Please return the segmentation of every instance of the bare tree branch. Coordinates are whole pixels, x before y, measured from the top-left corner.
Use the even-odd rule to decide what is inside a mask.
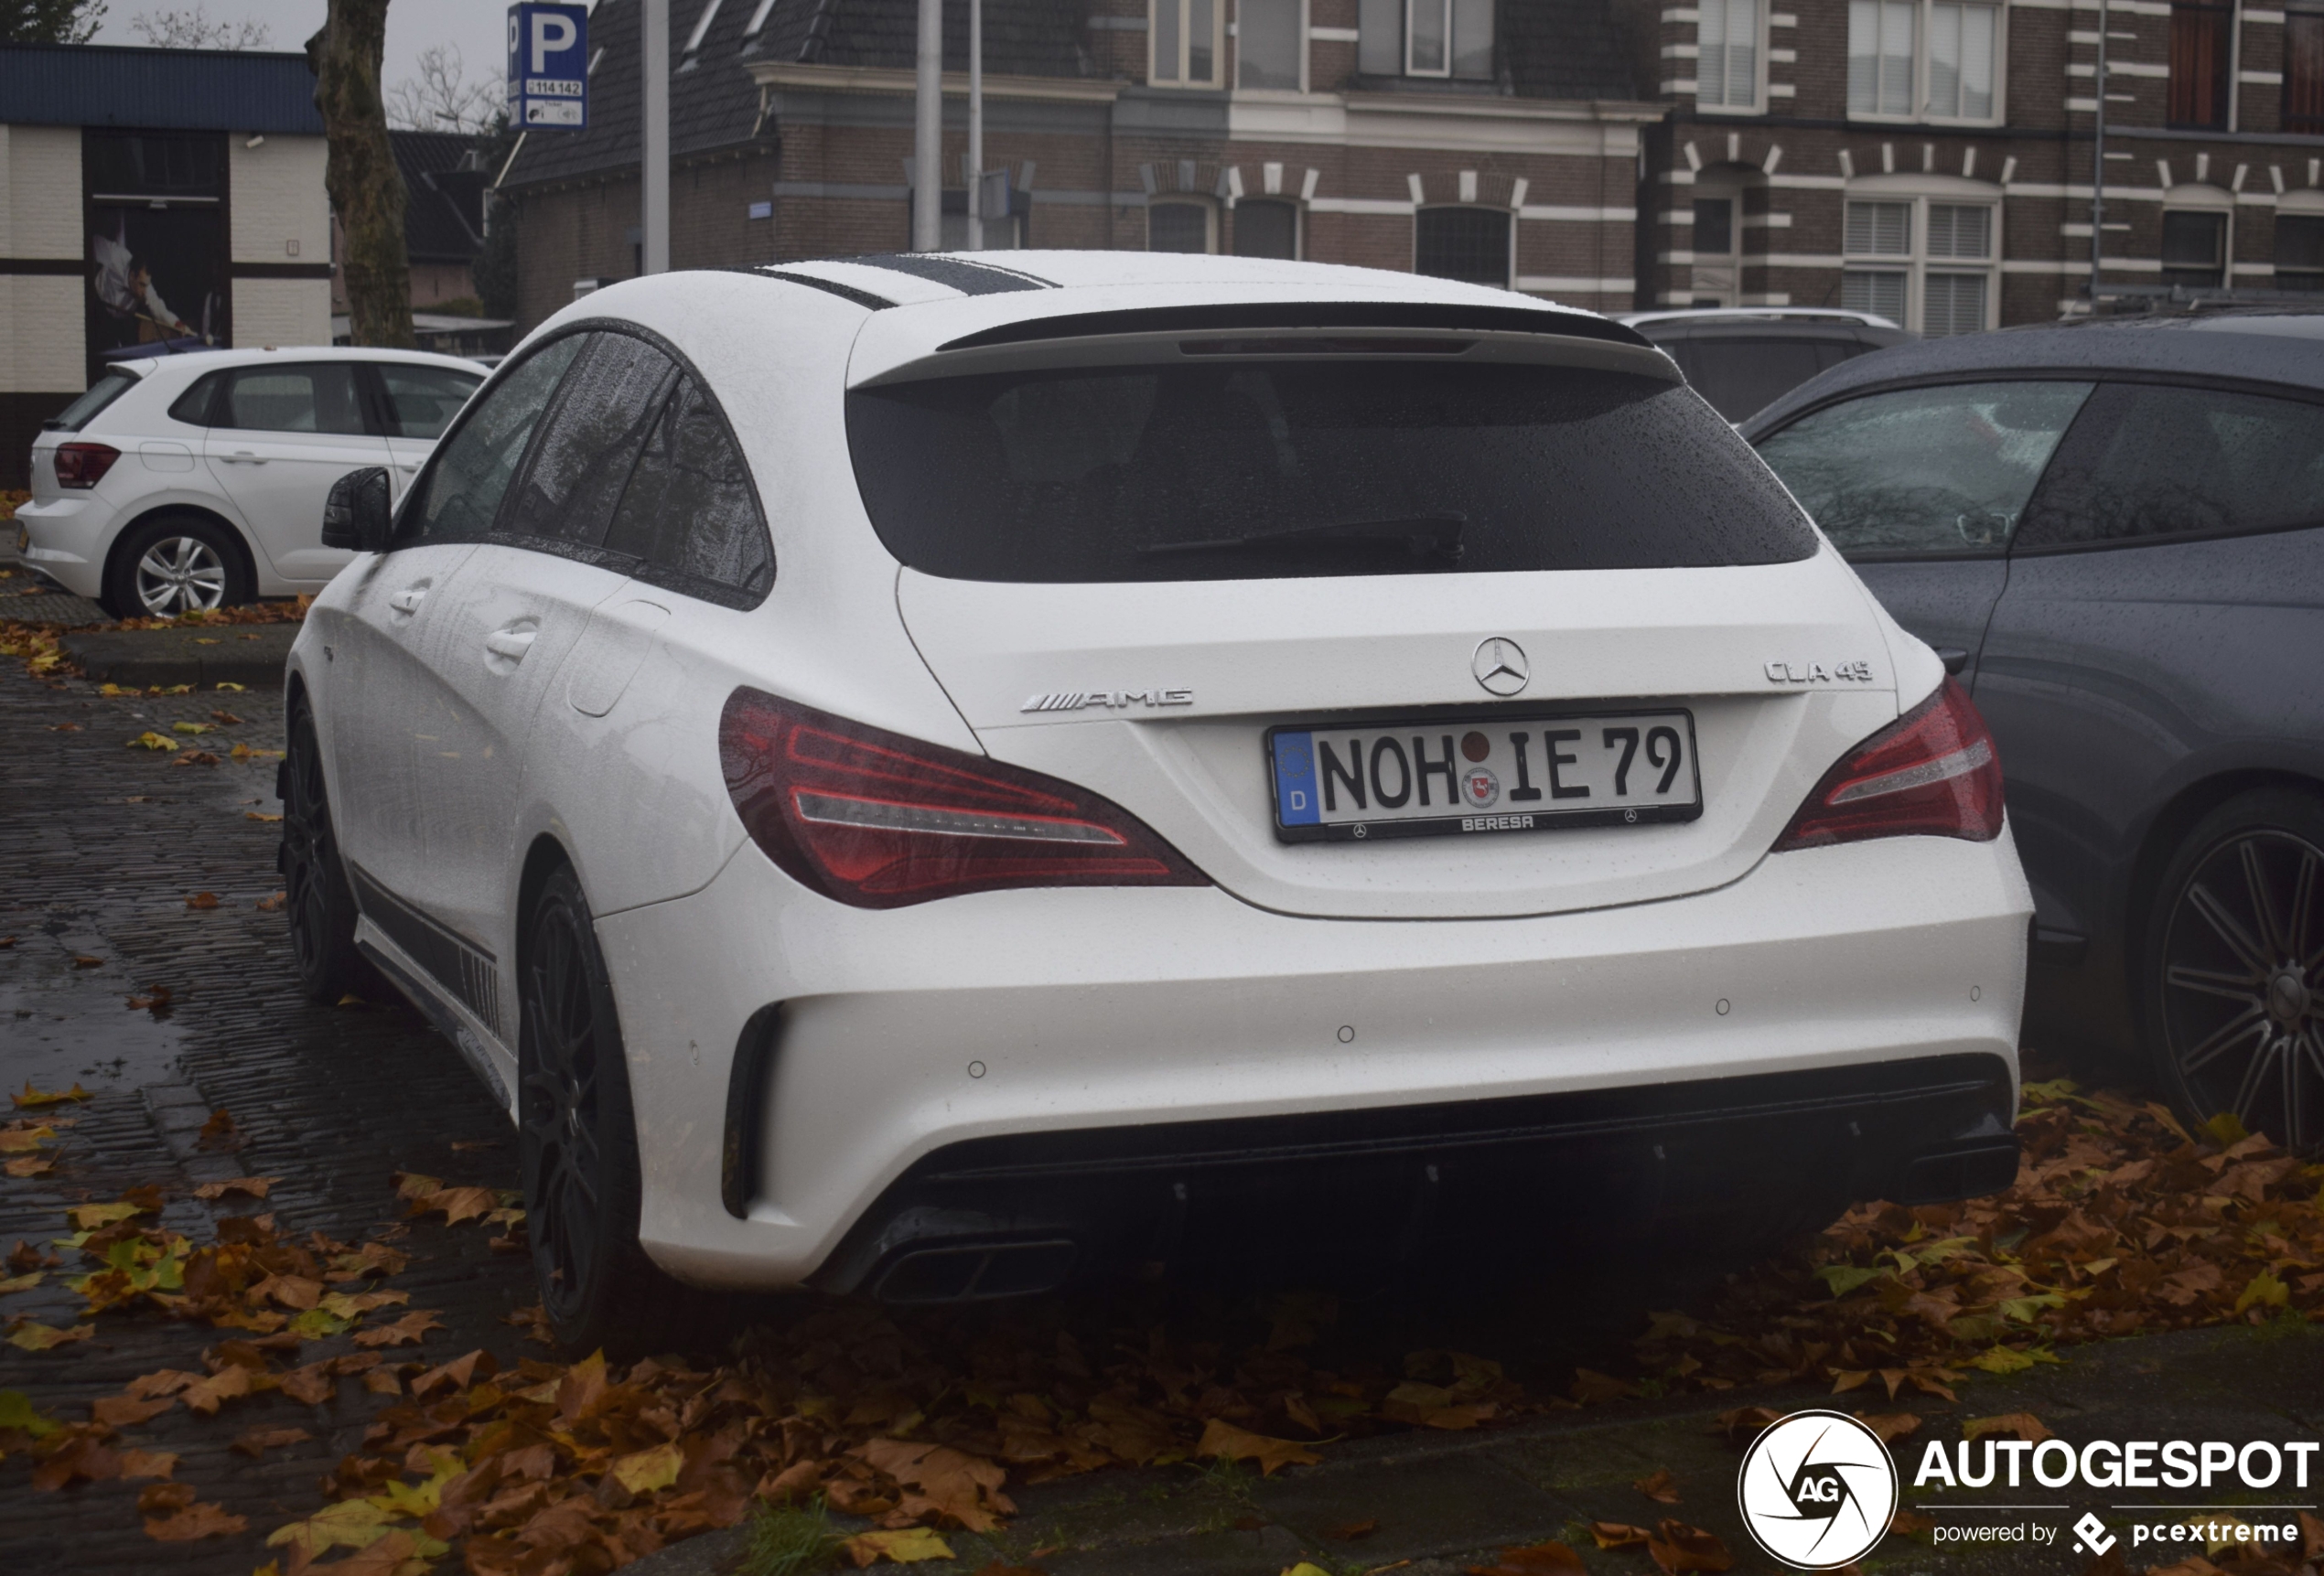
[[[384,95],[389,123],[399,129],[457,133],[473,135],[490,130],[505,97],[497,82],[465,80],[463,58],[457,46],[435,45],[424,50],[418,58],[419,76],[403,79]]]
[[[130,30],[149,45],[165,48],[234,50],[252,50],[265,48],[270,41],[270,28],[265,22],[246,18],[236,21],[210,18],[200,0],[189,8],[144,13],[130,20]]]

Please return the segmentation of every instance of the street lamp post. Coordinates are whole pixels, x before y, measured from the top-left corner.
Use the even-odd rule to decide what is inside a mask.
[[[970,167],[967,187],[967,248],[973,252],[984,249],[982,200],[984,181],[982,50],[981,16],[983,0],[969,0],[969,56],[968,66],[969,113],[968,130]]]
[[[941,0],[920,0],[916,71],[915,166],[910,249],[919,252],[939,251],[941,241],[941,77],[942,45]]]
[[[670,0],[643,0],[641,67],[643,71],[641,157],[641,273],[651,275],[670,270]]]
[[[2106,93],[2108,8],[2107,0],[2099,0],[2099,15],[2094,105],[2091,258],[2089,292],[2091,315],[2098,313],[2103,248],[2105,143],[2104,129]]]

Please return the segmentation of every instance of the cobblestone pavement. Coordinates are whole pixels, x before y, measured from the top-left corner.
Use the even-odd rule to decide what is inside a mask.
[[[271,1211],[287,1234],[393,1235],[413,1261],[393,1281],[446,1327],[397,1356],[438,1363],[481,1345],[507,1364],[526,1353],[507,1316],[533,1301],[527,1266],[476,1228],[400,1222],[391,1174],[418,1170],[458,1185],[514,1185],[513,1138],[455,1052],[401,1005],[314,1006],[294,989],[282,915],[255,906],[275,888],[273,755],[234,760],[233,742],[267,753],[282,747],[282,697],[271,690],[104,698],[88,682],[36,683],[10,666],[0,681],[0,1077],[9,1088],[87,1087],[50,1176],[0,1180],[0,1247],[59,1236],[67,1206],[157,1183],[167,1195],[164,1222],[207,1241],[210,1223],[193,1186],[237,1172],[279,1178],[264,1206],[214,1206],[219,1215]],[[1735,1451],[1708,1427],[1725,1407],[1824,1405],[1821,1393],[1794,1387],[1565,1412],[1493,1434],[1400,1436],[1332,1448],[1322,1465],[1264,1481],[1215,1468],[1103,1474],[1017,1493],[1024,1515],[998,1538],[954,1536],[962,1561],[920,1570],[968,1572],[996,1555],[1062,1576],[1273,1576],[1305,1557],[1338,1576],[1385,1567],[1450,1576],[1500,1546],[1556,1537],[1586,1544],[1588,1519],[1647,1523],[1673,1513],[1721,1534],[1745,1570],[1759,1570],[1734,1511]],[[360,1443],[384,1400],[349,1378],[320,1406],[265,1394],[205,1421],[178,1408],[123,1431],[120,1447],[178,1453],[176,1479],[250,1524],[239,1537],[163,1544],[145,1536],[134,1483],[35,1490],[19,1462],[0,1466],[0,1572],[248,1572],[266,1560],[265,1533],[321,1506],[320,1478]],[[1983,1381],[1957,1405],[1920,1402],[1931,1438],[1956,1439],[1964,1418],[2031,1409],[2066,1437],[2316,1438],[2324,1417],[2324,1335],[2236,1329],[2083,1348],[2015,1381]],[[1624,1342],[1665,1293],[1639,1267],[1617,1261],[1574,1268],[1519,1297],[1383,1296],[1350,1313],[1346,1334],[1390,1356],[1424,1345],[1489,1353],[1541,1390]],[[0,1384],[60,1418],[84,1418],[88,1400],[162,1367],[194,1370],[228,1331],[119,1313],[99,1319],[94,1339],[43,1354],[0,1345]],[[1885,1571],[2081,1571],[2088,1560],[2057,1543],[1957,1553],[1891,1538],[1867,1566]],[[72,1325],[81,1302],[57,1278],[0,1302],[0,1320]],[[671,1576],[727,1568],[736,1538],[723,1533],[655,1555],[640,1571]],[[220,764],[186,766],[124,742],[178,723],[216,724],[197,740]],[[1684,1498],[1675,1508],[1647,1500],[1630,1483],[1659,1467],[1674,1473]],[[247,1431],[292,1427],[314,1437],[248,1455],[231,1447]],[[245,1142],[235,1151],[203,1148],[200,1126],[222,1108]],[[1591,1571],[1647,1572],[1642,1551],[1587,1549]],[[304,1345],[300,1363],[350,1349],[343,1337]],[[124,1005],[159,985],[172,992],[161,1012]],[[1330,1535],[1369,1519],[1380,1528],[1359,1543]]]
[[[9,1088],[87,1087],[53,1175],[0,1182],[0,1245],[59,1236],[67,1205],[158,1183],[169,1196],[164,1223],[210,1238],[192,1185],[234,1168],[281,1178],[265,1205],[285,1230],[356,1240],[396,1218],[391,1173],[414,1169],[461,1183],[514,1185],[509,1130],[452,1050],[403,1007],[317,1008],[295,990],[282,915],[254,906],[276,889],[274,822],[274,757],[231,760],[231,740],[268,752],[282,748],[282,696],[272,690],[110,699],[80,683],[51,690],[13,670],[0,676],[0,730],[8,763],[0,781],[0,932],[16,940],[0,952],[0,1077]],[[124,1432],[136,1447],[180,1453],[177,1479],[250,1521],[246,1536],[174,1544],[149,1541],[133,1507],[138,1485],[112,1483],[38,1494],[13,1466],[0,1482],[0,1567],[12,1571],[249,1571],[263,1560],[263,1534],[320,1506],[317,1479],[356,1445],[377,1401],[347,1379],[336,1402],[309,1409],[276,1394],[242,1404],[233,1418],[203,1422],[179,1408]],[[502,1318],[533,1297],[522,1260],[490,1253],[479,1230],[413,1226],[414,1266],[394,1281],[447,1324],[423,1349],[435,1361],[482,1345],[511,1360],[522,1343]],[[24,1390],[42,1410],[78,1419],[88,1399],[165,1367],[200,1371],[199,1353],[226,1331],[116,1315],[88,1343],[38,1355],[0,1345],[0,1388]],[[143,731],[210,721],[216,710],[244,719],[198,738],[221,764],[177,767],[172,755],[124,746]],[[0,1315],[70,1326],[81,1303],[51,1276],[48,1283],[0,1303]],[[315,1438],[250,1459],[229,1447],[246,1428],[305,1427]],[[199,1125],[222,1107],[248,1142],[223,1157],[197,1147]],[[130,1009],[125,998],[160,984],[173,992],[166,1013]],[[185,899],[207,890],[217,908],[189,910]],[[308,1361],[347,1344],[308,1343]]]

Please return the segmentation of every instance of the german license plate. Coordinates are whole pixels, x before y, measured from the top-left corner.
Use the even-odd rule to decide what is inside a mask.
[[[1673,711],[1503,717],[1490,722],[1286,725],[1269,730],[1265,740],[1278,840],[1286,842],[1530,831],[1576,826],[1637,825],[1691,820],[1701,815],[1702,802],[1691,713]]]

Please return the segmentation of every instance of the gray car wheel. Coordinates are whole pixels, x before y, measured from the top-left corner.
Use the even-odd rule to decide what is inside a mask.
[[[2149,933],[2146,1024],[2159,1074],[2182,1112],[2198,1122],[2231,1111],[2245,1128],[2303,1153],[2324,1148],[2324,803],[2291,789],[2269,788],[2240,795],[2202,819],[2164,872]]]
[[[239,544],[229,529],[211,520],[193,515],[169,515],[142,522],[123,540],[116,552],[108,591],[113,612],[123,617],[176,616],[190,611],[211,609],[249,601],[253,592]]]

